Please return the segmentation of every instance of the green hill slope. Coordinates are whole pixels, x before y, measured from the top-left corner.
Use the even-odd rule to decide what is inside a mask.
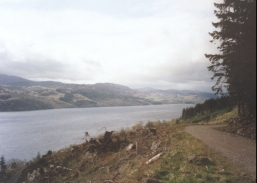
[[[209,98],[214,98],[214,94],[197,91],[162,90],[135,90],[125,86],[109,83],[100,83],[88,85],[70,84],[49,81],[39,82],[32,81],[18,77],[0,74],[0,111],[15,111],[38,110],[43,109],[66,108],[100,107],[103,106],[127,106],[146,105],[167,104],[190,103],[197,103],[202,102]]]

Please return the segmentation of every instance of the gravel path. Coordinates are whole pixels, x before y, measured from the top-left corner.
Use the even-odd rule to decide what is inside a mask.
[[[195,126],[190,126],[186,127],[185,131],[202,141],[206,144],[211,148],[214,149],[219,152],[224,156],[226,157],[233,163],[240,167],[244,171],[249,173],[254,177],[252,178],[256,178],[256,141],[254,141],[247,139],[243,137],[237,136],[216,130],[213,128],[225,126],[223,125],[193,125]]]

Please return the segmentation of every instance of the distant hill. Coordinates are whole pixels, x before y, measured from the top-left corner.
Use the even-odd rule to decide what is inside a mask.
[[[203,102],[207,99],[213,98],[217,98],[217,96],[211,93],[203,92],[199,91],[187,90],[176,90],[174,89],[162,90],[151,88],[141,88],[143,89],[138,89],[136,90],[140,93],[137,93],[137,96],[151,100],[160,102],[164,104],[177,103],[194,103],[194,104]]]
[[[2,74],[0,74],[0,84],[5,85],[20,86],[24,86],[31,85],[35,82],[19,77],[15,76],[11,76]]]
[[[66,83],[48,81],[40,82],[33,81],[19,77],[0,74],[0,111],[15,111],[38,110],[43,109],[66,108],[75,108],[109,106],[124,106],[147,105],[166,104],[189,103],[200,103],[210,98],[215,98],[214,94],[197,91],[183,90],[160,90],[152,88],[136,89],[132,89],[128,87],[111,83],[100,83],[87,85],[71,84],[64,84]]]
[[[26,86],[45,86],[52,87],[60,85],[66,85],[60,82],[46,81],[39,82],[33,81],[26,79],[20,77],[7,75],[1,74],[0,75],[0,85],[6,85],[18,87],[21,86],[25,87]]]

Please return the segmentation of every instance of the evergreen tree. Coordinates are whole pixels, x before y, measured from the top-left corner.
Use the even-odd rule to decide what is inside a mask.
[[[5,159],[3,155],[2,154],[0,161],[0,163],[1,173],[5,173],[5,171],[7,167],[5,163]]]
[[[213,3],[218,10],[213,11],[220,21],[212,24],[217,30],[210,33],[213,39],[211,42],[218,42],[219,46],[217,48],[220,52],[216,54],[206,54],[205,56],[211,61],[212,65],[207,68],[214,73],[212,79],[217,79],[215,84],[212,88],[216,94],[229,95],[237,98],[238,103],[239,115],[252,115],[256,118],[256,44],[256,0],[224,0],[222,4]]]
[[[182,114],[181,119],[186,119],[194,117],[197,115],[202,116],[207,113],[211,113],[216,110],[220,110],[225,109],[231,110],[235,105],[236,107],[236,103],[234,98],[226,96],[215,99],[209,99],[207,100],[203,103],[196,104],[194,107],[185,108],[182,110]]]

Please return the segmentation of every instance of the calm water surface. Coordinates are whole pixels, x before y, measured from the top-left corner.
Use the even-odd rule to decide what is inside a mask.
[[[108,131],[131,127],[141,121],[141,122],[145,123],[149,121],[166,120],[170,120],[181,116],[182,109],[193,105],[183,104],[173,104],[171,105],[134,106],[124,107],[104,107],[94,108],[72,109],[60,109],[35,111],[17,112],[0,112],[0,156],[4,155],[7,160],[13,158],[24,159],[29,160],[36,156],[39,151],[41,155],[46,153],[49,150],[55,151],[68,146],[71,144],[77,144],[84,141],[84,132],[88,131],[91,137],[93,137],[105,132],[103,129],[100,133],[99,130],[105,126]]]

